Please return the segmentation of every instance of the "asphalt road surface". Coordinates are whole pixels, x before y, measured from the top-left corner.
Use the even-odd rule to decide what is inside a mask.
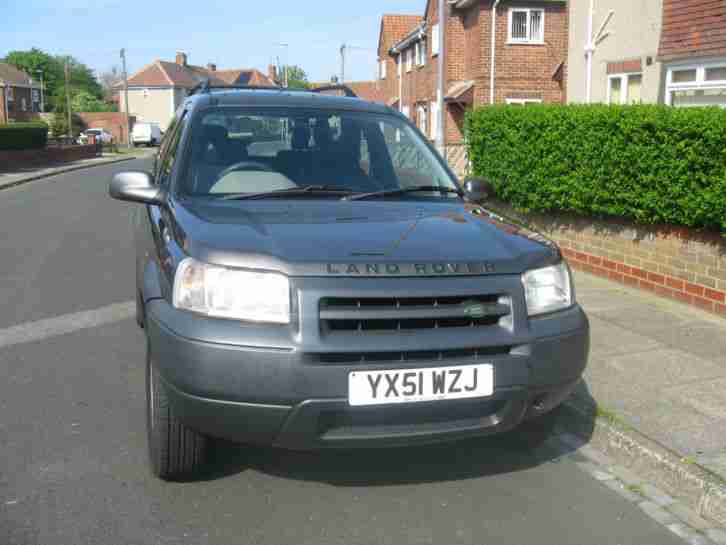
[[[0,545],[165,544],[283,545],[328,544],[435,544],[670,545],[682,541],[575,465],[577,455],[548,445],[528,452],[502,437],[426,448],[355,452],[298,453],[231,446],[218,451],[208,471],[194,483],[169,484],[153,479],[147,469],[144,418],[143,334],[132,321],[133,256],[128,217],[129,207],[107,198],[107,182],[114,171],[147,167],[148,161],[137,161],[66,174],[0,193]]]

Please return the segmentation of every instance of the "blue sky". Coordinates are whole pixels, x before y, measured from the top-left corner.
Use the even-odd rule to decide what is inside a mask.
[[[99,72],[119,63],[119,50],[126,47],[129,74],[158,58],[172,60],[177,50],[187,51],[191,63],[199,65],[214,61],[220,69],[254,67],[264,70],[276,55],[285,63],[285,49],[274,45],[280,42],[289,42],[289,63],[301,65],[313,80],[328,80],[332,74],[340,72],[339,49],[342,42],[364,49],[349,50],[345,79],[371,79],[375,76],[378,33],[381,13],[403,13],[422,14],[427,0],[270,0],[264,1],[234,0],[2,0],[3,6],[0,24],[0,59],[9,51],[37,47],[54,54],[71,54]]]

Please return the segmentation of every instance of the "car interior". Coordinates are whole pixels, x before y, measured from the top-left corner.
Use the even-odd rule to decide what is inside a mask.
[[[330,118],[320,116],[274,120],[288,127],[275,139],[268,139],[256,134],[236,133],[219,123],[219,118],[213,119],[214,123],[202,123],[193,134],[191,160],[187,182],[188,193],[195,195],[209,195],[268,192],[312,185],[322,185],[355,192],[375,191],[400,187],[393,164],[379,123],[346,118],[335,118],[338,126],[332,127]]]

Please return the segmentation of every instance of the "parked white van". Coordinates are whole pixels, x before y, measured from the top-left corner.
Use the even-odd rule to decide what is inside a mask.
[[[132,135],[132,140],[134,145],[139,145],[144,144],[148,146],[158,145],[160,143],[162,136],[160,128],[157,123],[138,122],[134,124]]]

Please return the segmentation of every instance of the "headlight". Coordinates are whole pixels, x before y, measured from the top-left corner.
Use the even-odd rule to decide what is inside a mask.
[[[290,323],[290,291],[287,277],[279,273],[246,271],[205,264],[188,257],[182,261],[177,270],[174,283],[173,302],[175,307],[217,317],[258,322],[285,324]]]
[[[534,316],[570,307],[574,303],[573,299],[569,269],[566,264],[563,262],[557,265],[529,271],[523,274],[522,281],[524,286],[528,315]]]

